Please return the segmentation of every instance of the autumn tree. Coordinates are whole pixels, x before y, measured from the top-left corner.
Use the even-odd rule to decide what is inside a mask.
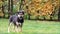
[[[47,15],[50,19],[51,21],[55,13],[56,12],[55,7],[57,7],[56,10],[58,7],[59,0],[25,0],[25,5],[28,6],[28,10],[30,11],[26,12],[30,14],[30,15],[39,16],[39,17],[36,18],[38,18],[41,16],[43,16],[44,20]]]
[[[60,22],[60,0],[59,1],[59,7],[58,5],[59,9],[58,15],[58,19]]]
[[[0,0],[0,17],[4,17],[5,16],[4,13],[4,4],[3,6],[4,0]]]

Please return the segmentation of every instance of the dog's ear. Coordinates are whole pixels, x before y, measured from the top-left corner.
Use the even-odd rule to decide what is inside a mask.
[[[18,14],[21,13],[24,15],[24,10],[20,10],[18,13]]]
[[[24,14],[24,10],[22,10],[23,16]]]

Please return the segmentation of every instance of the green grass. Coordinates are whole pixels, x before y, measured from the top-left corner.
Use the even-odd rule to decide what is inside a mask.
[[[9,33],[7,32],[8,24],[8,19],[0,19],[0,34],[56,34],[60,34],[60,22],[52,21],[37,21],[29,20],[25,20],[23,27],[23,31],[21,32],[16,33],[18,32],[12,32],[12,31]]]

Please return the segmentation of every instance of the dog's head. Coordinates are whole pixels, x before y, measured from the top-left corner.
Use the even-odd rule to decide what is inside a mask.
[[[18,13],[18,17],[21,18],[25,17],[24,16],[24,10],[20,10]]]

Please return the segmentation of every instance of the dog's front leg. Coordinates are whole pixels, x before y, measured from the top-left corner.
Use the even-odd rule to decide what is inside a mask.
[[[16,23],[17,27],[19,23],[17,21]]]
[[[9,25],[8,28],[8,34],[10,31],[10,29],[9,31],[10,27]]]

